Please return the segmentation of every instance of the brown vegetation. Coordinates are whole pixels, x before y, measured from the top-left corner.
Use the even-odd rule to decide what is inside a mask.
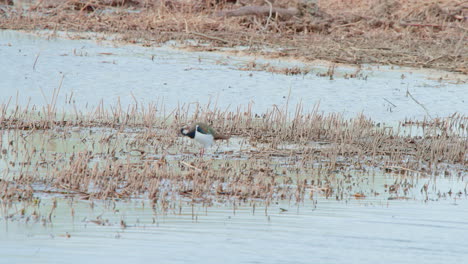
[[[453,0],[356,0],[352,1],[332,0],[313,2],[295,0],[257,1],[240,1],[236,4],[231,1],[184,1],[170,0],[160,1],[138,0],[72,0],[66,1],[41,0],[23,9],[17,6],[0,8],[0,28],[19,29],[42,29],[120,33],[123,40],[133,42],[141,41],[147,46],[171,40],[197,39],[211,43],[209,50],[215,50],[221,47],[241,45],[249,46],[252,53],[262,52],[263,47],[271,47],[277,50],[264,55],[292,57],[308,61],[319,59],[340,63],[362,64],[369,63],[392,64],[443,69],[467,73],[468,49],[466,44],[467,34],[467,5],[465,1]]]
[[[321,195],[338,199],[362,198],[376,195],[374,188],[362,188],[362,180],[377,174],[388,173],[399,176],[387,191],[388,198],[406,196],[411,187],[408,182],[420,177],[449,177],[460,178],[467,173],[468,142],[466,138],[468,119],[460,115],[414,124],[409,121],[397,127],[383,127],[362,116],[348,120],[337,114],[323,115],[316,110],[305,114],[299,104],[294,114],[275,108],[261,115],[254,115],[247,106],[245,111],[227,112],[207,107],[191,109],[189,105],[175,109],[169,114],[161,114],[162,105],[132,106],[126,110],[116,107],[107,110],[101,106],[91,113],[60,114],[54,111],[54,107],[7,110],[7,104],[0,108],[0,139],[2,168],[8,176],[0,180],[1,201],[4,206],[16,201],[32,201],[37,193],[50,193],[86,199],[122,199],[136,197],[148,198],[156,206],[166,209],[181,200],[209,205],[215,202],[247,202],[255,200],[268,204],[277,200],[301,201]],[[209,123],[232,136],[231,141],[241,142],[235,150],[214,149],[205,157],[197,157],[197,149],[191,149],[188,141],[179,134],[180,127],[195,120]],[[405,136],[404,127],[414,125],[413,129],[423,128],[418,136]]]

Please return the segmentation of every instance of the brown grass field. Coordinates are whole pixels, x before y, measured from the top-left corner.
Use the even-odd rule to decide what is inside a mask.
[[[0,106],[0,164],[5,174],[0,181],[0,203],[8,207],[15,202],[31,202],[41,193],[76,197],[80,199],[126,199],[143,197],[163,208],[175,206],[180,200],[208,205],[214,203],[234,201],[242,203],[260,200],[266,204],[283,199],[298,203],[321,195],[338,200],[379,196],[390,199],[413,199],[408,193],[416,186],[416,180],[434,178],[433,185],[421,187],[427,200],[439,177],[463,180],[467,172],[468,142],[466,138],[467,117],[457,114],[448,118],[416,123],[408,121],[395,127],[381,126],[362,116],[348,120],[335,113],[325,115],[317,111],[305,112],[300,105],[289,119],[284,109],[274,108],[260,116],[249,113],[249,107],[234,112],[208,107],[198,107],[190,114],[188,104],[163,115],[158,105],[135,106],[124,109],[118,107],[106,108],[100,106],[88,113],[65,114],[56,112],[53,106],[25,108],[18,107],[12,112],[6,104]],[[204,156],[198,155],[198,146],[193,146],[180,135],[180,127],[194,120],[214,124],[216,129],[231,136],[230,143],[224,142]],[[377,175],[394,176],[394,182],[384,186],[368,184]],[[408,126],[421,131],[418,136],[408,136],[402,131]],[[438,197],[452,194],[438,192]],[[455,195],[467,195],[466,191]]]
[[[238,1],[208,0],[191,1],[187,0],[70,0],[66,1],[48,0],[39,0],[27,5],[21,5],[18,0],[14,5],[3,5],[0,9],[0,28],[6,29],[41,30],[59,30],[63,31],[119,33],[121,40],[150,46],[159,44],[169,40],[182,40],[195,39],[211,45],[193,45],[195,49],[216,51],[223,47],[248,46],[250,54],[293,58],[306,61],[324,60],[336,63],[355,64],[373,63],[387,65],[399,65],[440,69],[464,73],[468,72],[467,17],[468,3],[460,0],[320,0],[315,4],[305,4],[298,0],[254,1],[242,0]],[[267,12],[236,16],[232,16],[232,10],[238,10],[247,6],[255,6]],[[283,14],[279,8],[288,8],[293,11],[294,15]]]

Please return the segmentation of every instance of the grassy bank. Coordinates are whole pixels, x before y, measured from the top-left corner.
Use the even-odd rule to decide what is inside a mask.
[[[171,40],[182,40],[196,39],[198,44],[193,44],[195,49],[215,51],[223,47],[248,46],[250,54],[260,54],[265,56],[294,58],[306,61],[325,60],[337,63],[356,64],[372,63],[400,65],[439,69],[467,73],[468,48],[465,44],[467,39],[467,5],[461,1],[441,0],[437,1],[415,0],[410,1],[394,0],[364,0],[348,1],[338,0],[320,1],[316,4],[307,4],[294,0],[260,1],[240,1],[236,4],[222,1],[139,1],[73,0],[67,1],[46,0],[34,2],[30,5],[17,5],[3,6],[0,10],[0,29],[24,29],[28,30],[43,29],[85,32],[90,31],[112,33],[119,33],[121,40],[151,46]],[[233,16],[229,12],[252,6],[260,8],[268,7],[271,12]],[[293,16],[281,14],[282,10],[294,10]]]

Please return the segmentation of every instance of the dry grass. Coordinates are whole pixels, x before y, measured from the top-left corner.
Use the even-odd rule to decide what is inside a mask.
[[[115,7],[123,1],[88,1],[84,0],[56,1],[42,1],[26,10],[22,10],[15,7],[7,8],[0,16],[1,28],[22,29],[40,29],[120,33],[123,40],[131,42],[141,42],[145,45],[152,45],[170,40],[196,39],[212,44],[207,50],[216,50],[220,47],[242,45],[251,47],[250,52],[275,57],[290,57],[310,61],[320,59],[340,63],[362,64],[367,63],[391,64],[444,69],[466,73],[467,50],[466,41],[466,14],[467,8],[463,1],[429,1],[423,0],[401,1],[396,0],[320,1],[318,5],[323,15],[319,17],[310,10],[296,18],[285,20],[263,17],[237,17],[227,18],[216,16],[217,11],[238,8],[230,4],[213,5],[210,1],[126,1],[123,8]],[[274,6],[297,7],[297,1],[276,1]],[[271,47],[279,50],[271,52],[262,51],[264,47]]]
[[[279,200],[298,202],[321,195],[339,200],[376,195],[372,188],[362,188],[362,179],[375,174],[389,173],[404,176],[389,188],[390,197],[405,197],[410,187],[399,186],[416,177],[464,177],[468,163],[467,118],[459,115],[413,125],[424,128],[418,136],[404,136],[403,127],[380,127],[362,115],[348,120],[336,114],[324,115],[315,110],[305,114],[299,104],[293,114],[277,108],[260,115],[253,114],[248,106],[242,111],[228,112],[210,107],[197,107],[183,106],[165,114],[161,114],[162,105],[134,106],[124,110],[117,106],[109,109],[100,106],[92,113],[59,114],[51,107],[7,110],[8,106],[3,104],[0,108],[0,143],[5,174],[0,182],[2,204],[7,205],[17,201],[33,201],[38,193],[50,193],[87,199],[124,199],[138,197],[147,198],[160,208],[167,209],[179,201],[206,204],[234,201],[240,202],[261,201],[266,204]],[[213,151],[208,156],[200,157],[178,133],[181,126],[195,120],[211,123],[221,131],[232,135],[234,141],[241,142],[235,149]],[[405,127],[412,123],[407,121]]]

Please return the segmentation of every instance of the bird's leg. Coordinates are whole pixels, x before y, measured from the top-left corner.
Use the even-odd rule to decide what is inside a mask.
[[[200,157],[203,157],[205,150],[205,148],[202,148],[200,151]]]

